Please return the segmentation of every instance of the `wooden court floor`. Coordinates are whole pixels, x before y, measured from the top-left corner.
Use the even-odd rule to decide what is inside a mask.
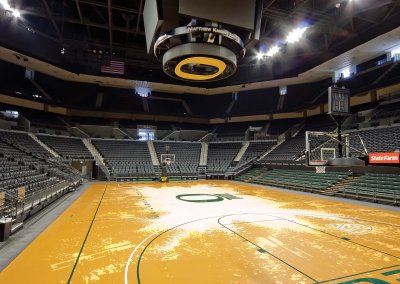
[[[0,283],[108,283],[177,284],[202,283],[340,283],[344,284],[359,283],[387,284],[400,282],[400,213],[317,198],[254,186],[221,181],[201,181],[195,182],[145,183],[97,183],[92,186],[18,256],[13,262],[0,273]]]

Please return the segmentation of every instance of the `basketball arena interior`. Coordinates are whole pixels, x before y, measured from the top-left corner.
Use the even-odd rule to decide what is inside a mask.
[[[50,283],[195,284],[231,283],[267,284],[356,283],[393,284],[400,281],[400,0],[395,0],[93,0],[0,0],[0,284]]]

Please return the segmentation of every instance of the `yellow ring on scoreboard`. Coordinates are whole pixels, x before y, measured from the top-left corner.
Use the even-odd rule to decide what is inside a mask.
[[[207,80],[212,79],[217,77],[224,72],[227,66],[226,63],[219,59],[212,58],[208,57],[190,57],[181,61],[176,65],[175,70],[175,74],[180,77],[184,79],[201,81],[202,80]],[[187,64],[200,64],[209,66],[219,69],[216,73],[208,75],[205,75],[193,74],[182,71],[181,67]]]

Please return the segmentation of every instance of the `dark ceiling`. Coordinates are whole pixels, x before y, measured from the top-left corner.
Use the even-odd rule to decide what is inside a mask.
[[[142,13],[145,0],[9,0],[11,6],[19,9],[23,16],[18,20],[0,20],[0,43],[4,46],[12,48],[78,73],[85,73],[100,75],[100,61],[110,56],[125,61],[126,71],[125,78],[158,82],[179,83],[163,74],[160,63],[153,56],[147,54]],[[211,83],[205,87],[239,84],[274,79],[296,75],[364,42],[365,42],[400,25],[400,0],[264,0],[261,27],[261,40],[247,42],[247,54],[240,63],[236,74],[227,80]],[[301,23],[306,23],[311,26],[304,40],[271,59],[261,62],[256,59],[257,51],[266,49],[280,39],[284,39],[287,33]],[[65,53],[61,54],[61,48],[65,48]]]

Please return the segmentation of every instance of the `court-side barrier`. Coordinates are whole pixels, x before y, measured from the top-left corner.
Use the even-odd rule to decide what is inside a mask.
[[[375,202],[386,203],[394,205],[400,205],[400,176],[397,174],[382,174],[376,173],[356,174],[351,171],[343,172],[333,172],[318,173],[308,170],[278,169],[262,168],[256,167],[244,172],[236,177],[235,179],[240,181],[273,186],[328,195],[333,195],[347,198],[351,198]]]

